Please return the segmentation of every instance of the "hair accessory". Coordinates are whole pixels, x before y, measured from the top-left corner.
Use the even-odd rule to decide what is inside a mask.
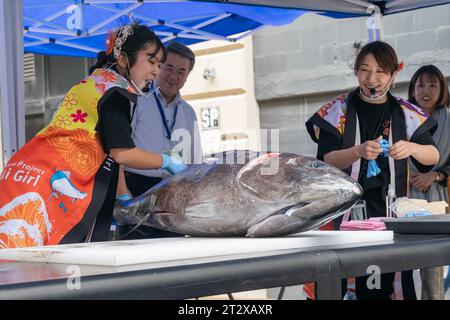
[[[404,67],[404,65],[403,61],[402,61],[398,64],[397,71],[402,71]]]
[[[115,39],[114,32],[110,31],[108,35],[108,37],[106,41],[106,54],[109,55],[113,52],[114,45],[115,43]]]
[[[360,41],[354,41],[352,47],[353,45],[354,52],[355,50],[355,55],[357,56],[361,50],[362,48],[362,42]]]
[[[121,27],[114,33],[113,48],[114,57],[116,60],[119,56],[122,50],[122,46],[126,41],[129,36],[133,34],[133,26],[131,25],[125,25]]]

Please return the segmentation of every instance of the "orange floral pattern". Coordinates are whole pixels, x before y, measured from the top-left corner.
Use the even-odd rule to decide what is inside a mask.
[[[49,145],[53,146],[57,151],[70,166],[75,173],[81,175],[92,175],[96,172],[106,156],[103,151],[101,144],[98,138],[95,134],[87,132],[86,130],[78,129],[68,132],[64,132],[56,128],[49,128],[46,133],[42,134],[42,138],[46,139]]]
[[[56,115],[56,120],[54,121],[54,125],[57,127],[61,128],[65,128],[71,125],[72,121],[71,120],[68,116],[58,115]]]
[[[61,105],[65,107],[67,111],[68,110],[72,110],[73,106],[74,106],[78,105],[78,101],[79,100],[75,99],[75,95],[74,93],[70,93],[65,96],[64,97]]]

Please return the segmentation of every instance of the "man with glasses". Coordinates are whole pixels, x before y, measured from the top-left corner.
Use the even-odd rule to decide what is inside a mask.
[[[156,81],[150,88],[151,95],[139,97],[132,119],[133,140],[136,146],[146,150],[180,156],[185,164],[202,163],[202,153],[196,115],[193,109],[180,95],[180,90],[184,85],[190,72],[194,68],[195,58],[194,53],[187,47],[179,43],[173,42],[166,47],[167,55],[166,61],[161,65]],[[140,170],[125,168],[125,176],[128,189],[133,197],[141,195],[169,175],[164,169],[152,170]],[[142,226],[122,239],[130,239],[177,236],[177,234]],[[119,237],[124,235],[134,226],[118,226],[116,235]]]

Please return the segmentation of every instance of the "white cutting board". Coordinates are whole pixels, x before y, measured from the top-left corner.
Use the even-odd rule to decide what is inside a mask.
[[[165,238],[87,243],[8,249],[0,249],[0,260],[8,260],[55,263],[115,266],[199,258],[262,252],[275,250],[302,249],[320,246],[351,244],[359,244],[364,245],[368,242],[388,241],[393,239],[393,231],[310,231],[290,236],[271,238]]]

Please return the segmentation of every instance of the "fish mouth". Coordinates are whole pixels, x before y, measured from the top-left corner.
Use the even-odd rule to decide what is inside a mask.
[[[319,221],[325,219],[328,221],[337,217],[347,210],[353,207],[362,196],[363,194],[363,189],[357,182],[352,179],[347,179],[342,183],[342,187],[326,197],[318,198],[300,202],[293,205],[284,210],[284,214],[290,217],[297,218],[307,221]]]
[[[278,211],[274,214],[264,220],[252,225],[247,231],[246,237],[261,237],[278,236],[307,231],[319,227],[340,216],[354,205],[361,196],[360,192],[360,188],[356,186],[354,193],[344,196],[338,194],[334,197],[329,197],[324,200],[317,199],[310,202],[300,202],[287,208],[287,209]]]
[[[347,188],[344,189],[343,196],[338,194],[330,198],[332,202],[334,201],[335,205],[330,205],[319,217],[319,222],[322,218],[324,222],[317,223],[317,227],[325,224],[334,219],[340,216],[353,207],[361,198],[363,194],[363,190],[361,186],[357,182],[352,179],[347,181],[350,182],[350,185],[347,184]]]

